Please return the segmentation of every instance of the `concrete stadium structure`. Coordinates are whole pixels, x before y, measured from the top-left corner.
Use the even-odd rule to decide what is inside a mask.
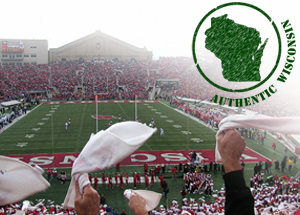
[[[0,65],[9,65],[13,66],[15,65],[38,64],[47,64],[48,62],[48,41],[46,40],[37,40],[31,39],[33,40],[19,39],[0,39],[1,48],[1,52]]]
[[[60,47],[56,48],[51,48],[49,51],[49,61],[72,60],[88,60],[101,61],[105,60],[124,61],[136,60],[141,61],[152,61],[153,54],[145,48],[139,48],[115,38],[99,31],[95,31],[97,32],[91,34],[72,42]]]
[[[115,38],[99,31],[96,32],[57,48],[51,48],[48,50],[48,40],[39,40],[31,39],[33,40],[19,39],[0,39],[0,42],[2,46],[1,51],[0,65],[4,66],[9,65],[44,64],[51,62],[64,60],[68,61],[79,60],[91,60],[101,62],[105,60],[124,61],[144,61],[151,62],[153,57],[152,51],[148,51],[146,47],[142,48],[137,47]]]

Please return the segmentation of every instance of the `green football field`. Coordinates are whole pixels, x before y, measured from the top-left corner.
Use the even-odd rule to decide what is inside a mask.
[[[96,133],[96,120],[91,116],[96,114],[96,107],[95,103],[90,103],[66,104],[56,103],[54,104],[39,105],[0,134],[0,147],[2,155],[16,155],[52,153],[73,153],[80,152],[88,140],[91,133]],[[172,108],[165,101],[160,103],[137,103],[137,115],[141,122],[149,124],[153,118],[158,129],[163,128],[165,133],[163,137],[159,137],[159,131],[150,138],[139,150],[146,151],[185,150],[213,150],[215,147],[215,131],[194,120],[190,117],[177,111]],[[104,130],[109,127],[108,122],[118,123],[118,115],[122,114],[122,119],[131,120],[135,120],[135,103],[127,103],[120,102],[116,103],[98,103],[98,116],[114,116],[114,119],[98,119],[98,130]],[[268,135],[263,146],[247,139],[247,146],[268,158],[281,161],[284,154],[283,146],[278,142],[275,153],[271,147],[272,142],[277,140]],[[45,191],[27,198],[31,200],[42,198],[54,200],[58,204],[62,203],[66,194],[69,183],[69,181],[62,185],[58,182],[51,181],[51,187]],[[127,201],[123,195],[123,190],[116,188],[112,190],[108,190],[99,185],[98,192],[105,195],[107,204],[120,211],[124,208],[128,213]],[[181,199],[180,192],[184,184],[183,180],[179,177],[173,181],[169,172],[164,174],[170,189],[169,198],[168,203],[161,199],[161,204],[168,206],[173,198]],[[246,163],[245,172],[246,183],[249,183],[249,178],[252,176],[254,163]],[[131,173],[135,171],[143,172],[143,166],[121,166],[121,170]],[[222,177],[220,173],[214,175],[212,173],[215,184],[215,189],[219,190],[223,185]],[[290,172],[281,172],[273,169],[273,174],[293,176],[299,171],[295,168]],[[157,182],[150,190],[162,192]],[[108,174],[113,174],[117,171],[114,167],[104,171]],[[70,176],[71,168],[57,170],[59,171],[66,171],[70,180]],[[189,197],[198,198],[202,196],[198,194],[189,194]],[[71,124],[66,131],[65,124],[71,118]],[[93,177],[99,177],[103,172],[94,172]],[[205,197],[207,201],[213,200],[210,197]],[[133,189],[132,183],[130,185],[126,188]],[[144,189],[143,183],[138,189]],[[292,154],[290,151],[288,155]]]
[[[92,116],[96,112],[94,103],[86,103],[84,104],[64,104],[42,105],[39,106],[12,126],[0,136],[0,146],[2,149],[2,154],[22,154],[45,153],[53,153],[80,152],[87,141],[91,133],[95,133],[96,129],[96,121]],[[140,150],[176,150],[213,149],[215,140],[214,139],[215,132],[201,125],[190,118],[183,115],[163,104],[157,103],[139,103],[137,106],[137,117],[144,123],[149,124],[153,117],[157,128],[163,128],[165,133],[164,138],[160,138],[158,134],[150,138],[145,145],[140,148]],[[98,120],[98,130],[108,129],[110,120],[114,123],[118,122],[117,116],[121,114],[126,121],[135,119],[135,104],[131,103],[100,103],[98,106],[98,115],[114,116],[116,119],[106,119]],[[71,125],[66,132],[65,128],[65,124],[70,117]],[[191,139],[200,137],[203,141],[200,145]],[[26,147],[17,147],[18,143],[23,143],[27,143]],[[176,129],[173,125],[180,125],[181,129]],[[189,134],[184,134],[183,131],[189,131]]]

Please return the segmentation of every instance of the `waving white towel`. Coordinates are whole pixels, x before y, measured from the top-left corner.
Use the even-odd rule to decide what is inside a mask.
[[[127,157],[145,143],[147,139],[151,137],[157,130],[136,122],[122,122],[113,125],[103,132],[103,130],[94,135],[92,134],[89,140],[73,164],[72,169],[72,177],[68,192],[63,203],[65,208],[74,208],[75,193],[75,184],[78,179],[81,194],[83,189],[89,182],[87,173],[107,169],[117,164]]]
[[[300,118],[298,117],[272,117],[260,115],[251,116],[245,115],[232,115],[222,120],[219,125],[219,130],[216,135],[217,136],[222,132],[229,129],[244,128],[251,128],[262,129],[264,130],[278,132],[286,134],[300,134]],[[218,143],[216,144],[215,155],[215,160],[217,161],[221,161],[221,157],[220,155],[217,147]]]
[[[4,156],[0,156],[0,206],[13,203],[21,200],[29,196],[47,189],[51,185],[44,178],[42,175],[43,171],[40,167],[33,167],[17,159]]]
[[[149,211],[150,211],[156,208],[158,205],[162,196],[162,194],[156,192],[145,190],[134,190],[128,189],[124,191],[124,195],[129,201],[132,192],[137,194],[144,198],[144,199],[146,203],[146,210]]]

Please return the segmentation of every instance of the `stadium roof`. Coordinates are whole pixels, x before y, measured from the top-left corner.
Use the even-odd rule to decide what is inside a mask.
[[[292,135],[291,135],[293,139],[294,137],[294,141],[295,139],[300,145],[300,135]]]
[[[20,102],[16,100],[11,100],[13,101],[3,102],[2,101],[1,106],[6,107],[12,106],[20,104]]]

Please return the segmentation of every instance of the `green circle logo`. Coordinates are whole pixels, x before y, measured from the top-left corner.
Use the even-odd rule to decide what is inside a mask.
[[[192,46],[193,58],[198,70],[205,80],[217,88],[229,92],[244,92],[252,90],[262,85],[273,75],[277,68],[280,60],[281,52],[281,40],[279,32],[276,25],[268,15],[262,10],[254,5],[238,2],[234,2],[232,3],[223,4],[208,12],[200,21],[194,33]],[[261,34],[267,35],[248,25],[237,24],[241,20],[233,20],[228,18],[228,14],[223,14],[221,9],[225,8],[228,12],[238,9],[231,6],[244,6],[243,9],[254,9],[255,13],[259,12],[259,16],[263,15],[264,19],[258,24],[265,22],[274,33],[273,39],[266,38],[262,40]],[[205,73],[205,66],[201,66],[200,60],[197,59],[196,48],[197,39],[202,41],[205,37],[205,49],[213,53],[221,62],[223,81],[219,82],[211,80],[215,77],[211,75],[211,71]],[[261,69],[262,58],[264,54],[272,45],[268,44],[271,40],[278,45],[278,51],[266,52],[275,54],[273,58],[275,65],[268,68]],[[211,15],[211,23],[209,28],[206,30],[204,24]],[[228,86],[228,83],[239,86],[231,89],[222,85]],[[239,84],[244,84],[245,82],[247,86],[241,88]],[[201,34],[198,32],[203,31],[204,27],[205,32]],[[217,17],[212,17],[213,14],[217,14]],[[262,75],[260,70],[263,70],[264,75]],[[247,16],[249,14],[243,14]]]

